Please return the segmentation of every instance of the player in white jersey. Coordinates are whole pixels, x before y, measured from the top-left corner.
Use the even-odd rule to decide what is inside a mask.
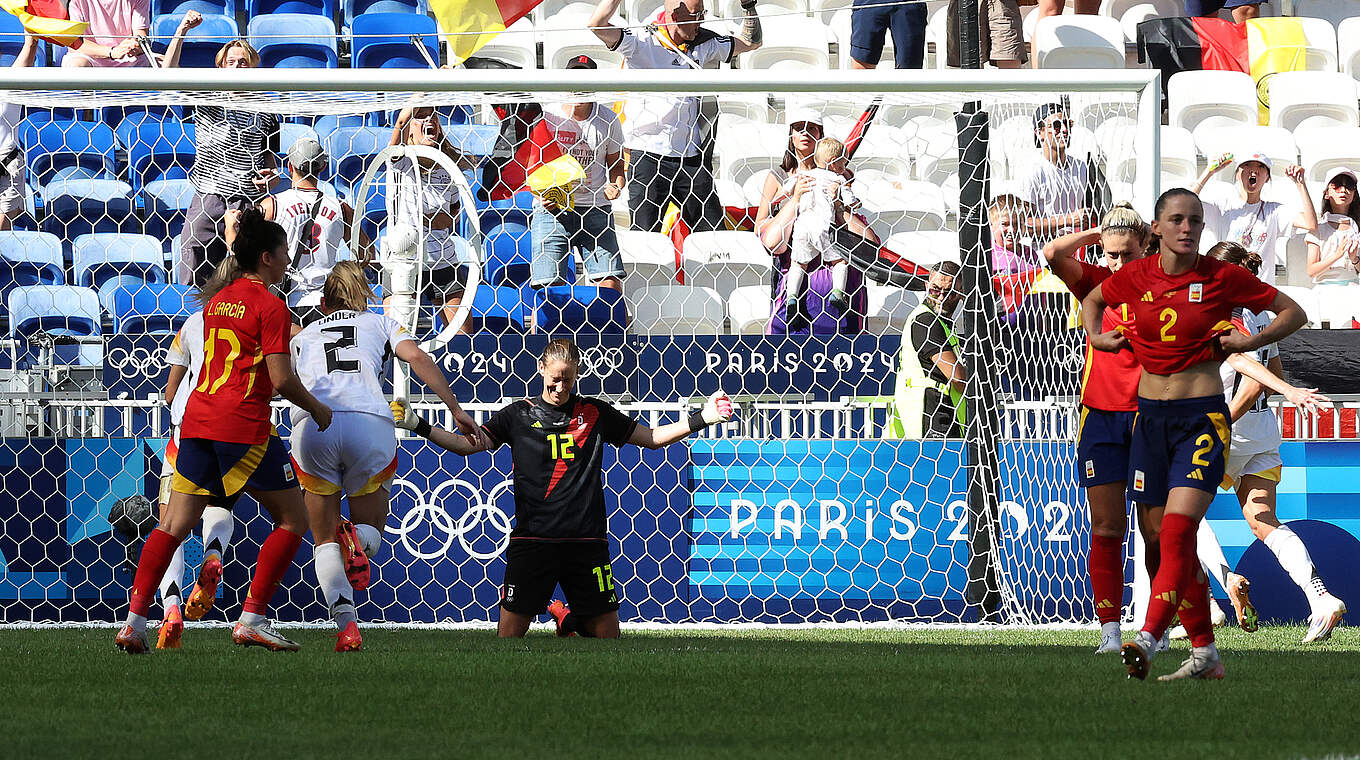
[[[315,568],[322,594],[340,631],[336,652],[359,650],[363,643],[357,627],[354,592],[368,587],[370,559],[380,549],[388,508],[391,481],[397,466],[394,420],[379,379],[390,356],[409,363],[413,372],[449,407],[460,430],[476,436],[480,428],[462,409],[438,366],[393,319],[366,310],[374,296],[361,267],[350,261],[337,264],[324,282],[320,306],[323,316],[297,334],[291,343],[295,367],[304,386],[335,412],[330,426],[321,431],[304,410],[293,407],[290,444],[295,468],[304,491],[311,532],[316,543]],[[341,494],[348,497],[351,520],[343,519],[340,512]]]
[[[230,510],[239,495],[220,500],[213,500],[202,515],[204,554],[197,581],[185,607],[181,610],[181,582],[185,567],[183,543],[175,552],[159,586],[165,612],[158,638],[157,649],[180,649],[185,619],[200,620],[213,607],[222,572],[222,558],[233,534],[234,522]],[[164,454],[160,483],[159,502],[162,512],[169,501],[179,443],[179,430],[188,398],[197,382],[204,358],[203,312],[197,311],[186,320],[167,349],[165,359],[169,372],[164,396],[169,404],[172,429]],[[196,295],[198,302],[203,305],[234,278],[234,258],[228,258]]]

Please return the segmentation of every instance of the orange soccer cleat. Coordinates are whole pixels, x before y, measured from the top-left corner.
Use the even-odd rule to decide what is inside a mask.
[[[125,625],[119,631],[115,639],[116,647],[129,654],[148,654],[150,649],[145,630],[137,630],[129,625]]]
[[[554,619],[556,626],[556,635],[560,637],[573,637],[577,635],[575,632],[569,632],[565,631],[563,626],[565,619],[570,613],[569,608],[560,600],[553,599],[549,604],[546,611]]]
[[[356,623],[351,621],[345,628],[338,633],[335,649],[336,652],[343,652],[360,651],[362,648],[362,638]]]
[[[202,619],[213,607],[222,575],[222,565],[220,556],[214,553],[206,556],[201,567],[194,589],[190,595],[184,610],[184,619],[195,621]]]
[[[346,519],[342,519],[337,529],[336,539],[341,549],[345,571],[352,588],[357,591],[366,589],[370,581],[370,562],[360,542],[355,528],[352,522]]]
[[[181,649],[181,639],[184,629],[184,619],[178,604],[167,607],[159,633],[157,645],[157,649]]]

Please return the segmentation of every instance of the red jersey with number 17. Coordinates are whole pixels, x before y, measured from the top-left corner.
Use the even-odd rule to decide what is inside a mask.
[[[270,354],[288,354],[291,322],[286,305],[259,280],[242,277],[221,290],[204,306],[204,357],[199,379],[188,400],[180,430],[181,438],[201,438],[219,442],[257,444],[267,440],[271,432],[270,403],[275,391],[263,359]]]
[[[1081,402],[1084,406],[1105,411],[1137,411],[1137,388],[1141,373],[1141,367],[1132,351],[1127,349],[1116,352],[1094,351],[1087,337],[1082,383]],[[1085,298],[1095,287],[1108,279],[1112,273],[1108,268],[1090,264],[1077,260],[1082,272],[1080,279],[1067,285],[1079,300]],[[1114,329],[1133,330],[1132,315],[1126,305],[1119,308],[1105,308],[1102,321],[1102,330],[1107,332]]]
[[[1217,338],[1225,330],[1230,328],[1234,308],[1243,307],[1255,312],[1268,310],[1277,293],[1276,288],[1263,282],[1242,267],[1201,255],[1190,270],[1176,275],[1167,274],[1162,268],[1160,256],[1152,256],[1128,263],[1100,285],[1107,306],[1114,308],[1127,304],[1133,311],[1135,330],[1126,334],[1142,367],[1152,374],[1170,375],[1206,361],[1221,361],[1225,357]]]

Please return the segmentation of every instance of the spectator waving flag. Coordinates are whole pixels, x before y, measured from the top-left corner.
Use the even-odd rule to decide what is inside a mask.
[[[545,121],[540,119],[533,128],[521,149],[519,157],[525,169],[526,183],[535,194],[563,208],[571,208],[572,192],[576,183],[585,178],[585,172],[578,160],[568,154]]]
[[[28,32],[40,38],[65,47],[73,47],[79,44],[81,37],[88,28],[88,23],[69,20],[65,5],[59,0],[0,0],[0,7],[16,17]]]
[[[451,59],[448,64],[456,67],[503,31],[525,16],[539,4],[542,0],[431,0],[430,9],[439,24],[442,34],[449,35]]]

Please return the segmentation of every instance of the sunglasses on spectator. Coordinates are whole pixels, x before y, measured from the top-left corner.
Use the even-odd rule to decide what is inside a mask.
[[[676,11],[671,14],[671,19],[676,23],[687,23],[703,21],[706,17],[706,11],[699,11],[697,14],[691,15],[681,5]]]
[[[796,122],[791,125],[791,131],[810,135],[815,134],[819,134],[823,131],[821,126],[810,122]]]
[[[952,290],[952,286],[948,287],[942,287],[934,285],[928,285],[926,291],[928,294],[935,295],[941,295],[949,292]]]
[[[1048,122],[1046,126],[1050,129],[1057,130],[1061,129],[1066,130],[1070,130],[1073,123],[1069,120],[1056,119],[1050,122]]]
[[[1330,186],[1345,189],[1353,192],[1357,190],[1357,183],[1348,177],[1339,177],[1332,180],[1329,184]]]

